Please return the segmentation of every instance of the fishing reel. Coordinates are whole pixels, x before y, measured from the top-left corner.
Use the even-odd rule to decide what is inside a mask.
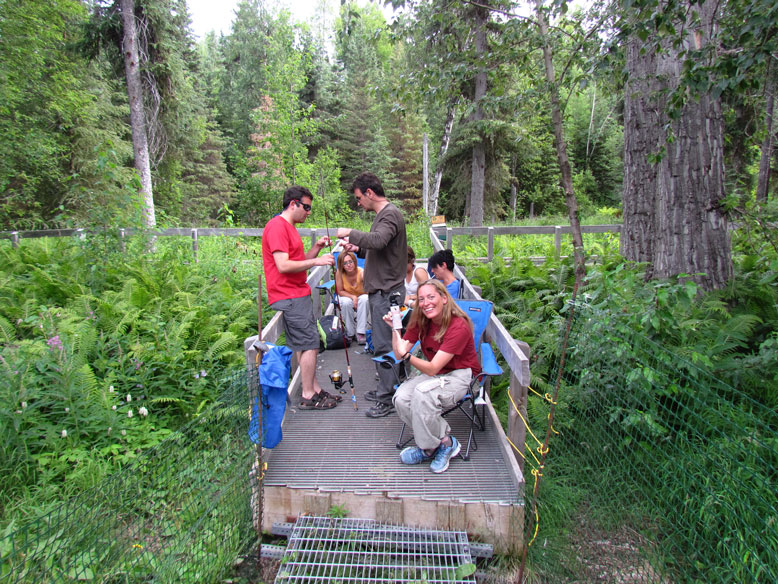
[[[337,390],[341,393],[346,393],[345,389],[342,389],[345,382],[341,373],[339,370],[334,370],[328,375],[336,390]]]

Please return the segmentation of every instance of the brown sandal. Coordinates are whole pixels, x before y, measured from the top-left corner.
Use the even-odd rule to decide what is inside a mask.
[[[343,398],[341,395],[333,394],[331,394],[325,390],[322,389],[319,395],[320,395],[324,398],[329,398],[333,399],[338,403],[342,402]]]
[[[299,408],[305,410],[324,410],[333,408],[337,405],[337,401],[334,398],[322,396],[320,392],[309,399],[305,398],[301,398]]]

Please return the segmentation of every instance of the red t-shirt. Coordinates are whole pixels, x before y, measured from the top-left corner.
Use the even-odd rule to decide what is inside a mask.
[[[298,298],[311,294],[311,290],[307,282],[307,271],[283,274],[279,272],[273,256],[273,252],[287,252],[290,260],[299,261],[306,259],[302,240],[295,227],[285,220],[280,214],[270,220],[265,226],[262,237],[262,253],[266,286],[269,304],[283,299]]]
[[[431,360],[439,350],[454,355],[451,359],[441,370],[438,374],[444,374],[459,369],[470,368],[475,376],[481,371],[480,363],[475,349],[473,335],[467,320],[459,316],[454,316],[441,342],[436,341],[434,337],[439,327],[430,321],[428,330],[421,342],[422,352],[427,360]],[[418,327],[412,327],[407,330],[403,338],[414,344],[418,339]]]

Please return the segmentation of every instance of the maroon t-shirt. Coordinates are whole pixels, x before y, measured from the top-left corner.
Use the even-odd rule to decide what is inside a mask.
[[[481,370],[480,363],[474,345],[473,333],[467,320],[459,316],[454,316],[441,342],[436,341],[434,337],[439,327],[432,322],[429,323],[429,327],[421,343],[422,352],[427,360],[431,360],[439,350],[454,355],[451,359],[441,370],[438,374],[444,374],[459,369],[471,368],[473,375],[477,375]],[[415,326],[408,329],[403,338],[414,344],[419,338],[419,329]]]

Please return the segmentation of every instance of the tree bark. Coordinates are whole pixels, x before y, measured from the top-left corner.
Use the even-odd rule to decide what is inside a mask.
[[[756,200],[763,203],[767,203],[771,170],[770,168],[773,150],[773,121],[774,95],[776,87],[776,74],[773,67],[768,62],[765,92],[765,136],[762,143],[756,195]]]
[[[486,58],[487,47],[486,24],[488,17],[488,7],[478,5],[475,9],[475,50],[476,58],[479,64],[475,79],[474,100],[475,109],[472,118],[478,138],[473,147],[472,164],[472,177],[469,210],[469,226],[480,227],[483,223],[486,155],[480,123],[484,118],[482,103],[487,91],[487,73],[482,61]]]
[[[586,275],[585,260],[582,236],[578,214],[578,206],[573,187],[571,166],[568,157],[564,135],[563,120],[553,61],[553,56],[548,36],[548,24],[541,0],[538,0],[536,13],[543,46],[543,51],[546,79],[548,86],[554,132],[554,141],[561,173],[560,182],[563,190],[570,223],[574,255],[574,261],[576,277],[580,280]]]
[[[621,238],[622,254],[629,260],[648,263],[647,278],[663,278],[687,274],[706,290],[722,288],[732,276],[731,248],[727,228],[727,218],[720,204],[724,196],[723,121],[720,101],[707,94],[690,96],[674,121],[668,114],[670,96],[679,84],[683,65],[677,49],[668,40],[660,53],[634,36],[628,40],[626,62],[629,78],[625,91],[625,173],[623,197],[624,219]],[[685,39],[687,47],[693,43],[696,48],[711,40],[716,6],[708,0],[699,5],[700,28],[689,33]],[[674,137],[668,142],[665,131],[669,127]]]
[[[122,45],[130,110],[130,118],[134,156],[134,165],[140,176],[143,205],[144,222],[147,227],[152,228],[156,226],[148,143],[144,110],[136,27],[134,8],[134,0],[121,0],[120,6],[122,14],[123,30],[123,40]]]

